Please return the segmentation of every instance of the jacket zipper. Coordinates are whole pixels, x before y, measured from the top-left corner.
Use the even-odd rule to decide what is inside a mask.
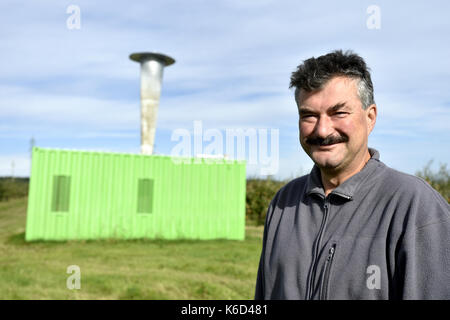
[[[320,248],[320,244],[322,239],[323,232],[325,228],[327,218],[328,214],[328,202],[326,198],[325,197],[324,210],[324,217],[322,221],[322,224],[319,230],[318,240],[316,245],[314,257],[313,262],[313,267],[309,281],[307,291],[307,299],[311,300],[313,295],[313,286],[314,286],[316,270],[318,261],[318,257]]]
[[[324,272],[321,283],[320,294],[321,301],[327,299],[328,291],[328,286],[331,267],[333,259],[335,252],[336,244],[333,244],[329,250],[328,256],[325,263]]]

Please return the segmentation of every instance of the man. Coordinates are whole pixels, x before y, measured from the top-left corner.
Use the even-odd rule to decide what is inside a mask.
[[[267,210],[262,249],[257,279],[255,299],[450,299],[450,211],[448,202],[422,179],[391,169],[380,161],[378,151],[368,147],[368,137],[375,125],[377,113],[370,74],[363,59],[352,52],[335,51],[321,57],[308,59],[291,75],[291,87],[295,87],[295,98],[299,112],[300,144],[315,164],[310,174],[293,180],[278,191]]]

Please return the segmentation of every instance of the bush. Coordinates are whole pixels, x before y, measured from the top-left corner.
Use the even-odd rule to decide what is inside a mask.
[[[432,172],[430,168],[433,161],[434,160],[430,160],[425,167],[421,170],[416,172],[416,176],[423,178],[425,180],[436,190],[450,203],[450,172],[447,168],[447,164],[440,164],[440,168],[439,168],[438,172]]]
[[[10,199],[24,197],[28,195],[28,178],[0,178],[0,201],[6,201]]]
[[[263,225],[265,221],[266,213],[270,202],[280,188],[288,182],[286,181],[278,181],[270,178],[268,179],[247,179],[246,204],[246,219],[249,224]]]

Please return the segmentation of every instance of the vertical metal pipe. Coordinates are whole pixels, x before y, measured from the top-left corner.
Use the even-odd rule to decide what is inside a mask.
[[[162,83],[163,71],[164,67],[172,64],[176,61],[168,56],[157,53],[134,53],[130,55],[130,59],[140,63],[141,69],[141,86],[140,90],[141,104],[141,153],[151,155],[153,152],[157,116],[160,96]]]

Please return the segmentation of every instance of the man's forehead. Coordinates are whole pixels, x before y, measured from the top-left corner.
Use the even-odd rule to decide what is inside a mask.
[[[300,90],[296,90],[296,97],[297,103],[299,107],[303,105],[308,104],[307,102],[313,102],[322,101],[328,105],[333,106],[343,100],[359,99],[357,82],[358,83],[357,79],[342,76],[338,76],[332,78],[325,83],[322,87],[315,90],[310,91],[300,88]]]

